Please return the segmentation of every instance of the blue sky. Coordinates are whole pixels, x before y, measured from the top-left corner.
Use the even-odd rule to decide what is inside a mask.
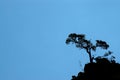
[[[109,49],[113,51],[117,61],[118,62],[120,61],[119,57],[120,57],[119,53],[120,53],[119,49],[120,39],[119,35],[120,33],[120,4],[119,6],[120,2],[119,0],[1,0],[0,3],[0,59],[0,80],[70,80],[72,75],[77,75],[77,73],[83,69],[85,63],[89,61],[87,56],[83,50],[81,51],[78,49],[73,45],[67,45],[66,46],[65,41],[69,33],[81,33],[86,34],[87,38],[92,40],[93,41],[97,39],[105,40],[106,41],[110,44],[110,48]],[[84,54],[79,54],[82,53]]]

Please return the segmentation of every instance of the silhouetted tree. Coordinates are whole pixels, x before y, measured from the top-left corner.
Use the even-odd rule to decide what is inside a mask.
[[[94,57],[92,56],[91,51],[96,51],[96,48],[99,47],[103,49],[108,49],[109,47],[109,45],[104,41],[100,40],[96,40],[96,44],[94,45],[91,41],[86,39],[84,34],[80,34],[73,33],[69,34],[68,38],[66,40],[66,44],[69,44],[71,42],[75,44],[77,48],[84,49],[86,49],[84,50],[88,53],[89,57],[90,63],[94,63],[93,62]]]
[[[96,48],[99,47],[103,49],[108,49],[109,47],[109,45],[104,41],[100,40],[96,40],[96,43],[94,44],[89,40],[86,39],[84,34],[80,34],[72,33],[73,34],[69,34],[68,38],[66,40],[66,44],[70,44],[71,43],[75,44],[76,47],[82,49],[83,49],[88,53],[90,61],[90,63],[85,64],[84,71],[85,72],[79,72],[77,76],[72,76],[72,80],[120,80],[120,64],[115,62],[115,57],[113,56],[112,55],[110,59],[106,58],[113,53],[110,51],[106,52],[103,56],[98,56],[96,57],[92,56],[91,51],[96,51]],[[93,63],[93,58],[96,61],[94,62]]]

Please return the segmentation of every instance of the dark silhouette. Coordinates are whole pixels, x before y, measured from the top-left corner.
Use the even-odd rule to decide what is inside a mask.
[[[118,63],[116,63],[115,58],[114,56],[110,56],[112,57],[110,58],[107,57],[112,54],[112,53],[113,52],[109,51],[102,56],[99,56],[95,57],[91,55],[91,51],[96,51],[97,46],[98,47],[101,47],[103,49],[108,49],[109,45],[104,41],[100,40],[96,40],[96,44],[94,45],[92,44],[90,40],[86,40],[85,37],[85,35],[83,34],[77,34],[73,33],[69,35],[66,41],[66,44],[69,44],[71,42],[75,44],[77,48],[84,49],[85,49],[88,54],[89,54],[90,62],[90,63],[85,64],[84,70],[83,72],[79,72],[77,76],[72,76],[72,80],[120,80],[120,64]],[[94,63],[93,61],[94,59]]]
[[[116,61],[112,60],[111,61],[106,58],[100,58],[100,57],[96,59],[96,62],[92,63],[90,63],[86,64],[84,68],[84,72],[79,72],[77,76],[72,76],[72,80],[120,80],[120,64],[115,62]]]
[[[97,46],[98,47],[101,47],[103,49],[108,49],[109,45],[104,41],[100,40],[96,40],[96,44],[94,46],[93,43],[91,41],[86,39],[84,34],[79,34],[74,33],[70,34],[66,40],[66,44],[69,44],[71,42],[75,44],[77,48],[84,49],[85,49],[89,56],[90,63],[94,63],[93,62],[94,57],[91,55],[91,51],[96,51]]]

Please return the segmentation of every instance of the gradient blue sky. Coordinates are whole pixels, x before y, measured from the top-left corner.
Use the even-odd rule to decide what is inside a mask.
[[[119,38],[120,32],[120,0],[1,0],[0,3],[0,80],[70,80],[72,75],[77,75],[78,72],[83,69],[84,63],[88,62],[88,56],[85,55],[84,51],[81,52],[84,54],[80,54],[80,49],[76,49],[74,45],[67,45],[66,46],[65,41],[69,33],[74,33],[72,32],[86,34],[87,38],[90,39],[94,40],[99,39],[107,41],[110,45],[110,50],[112,50],[113,51],[117,61],[119,62],[120,61],[119,56],[120,58],[119,52],[120,54],[119,46],[120,48],[120,36]],[[79,63],[82,62],[81,64]]]

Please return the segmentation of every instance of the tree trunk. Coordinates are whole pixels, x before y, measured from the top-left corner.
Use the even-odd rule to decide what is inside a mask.
[[[87,53],[89,54],[89,57],[90,63],[93,63],[93,58],[92,60],[91,52]]]
[[[91,53],[91,49],[89,48],[86,49],[86,50],[89,56],[90,63],[93,63],[93,61]]]

